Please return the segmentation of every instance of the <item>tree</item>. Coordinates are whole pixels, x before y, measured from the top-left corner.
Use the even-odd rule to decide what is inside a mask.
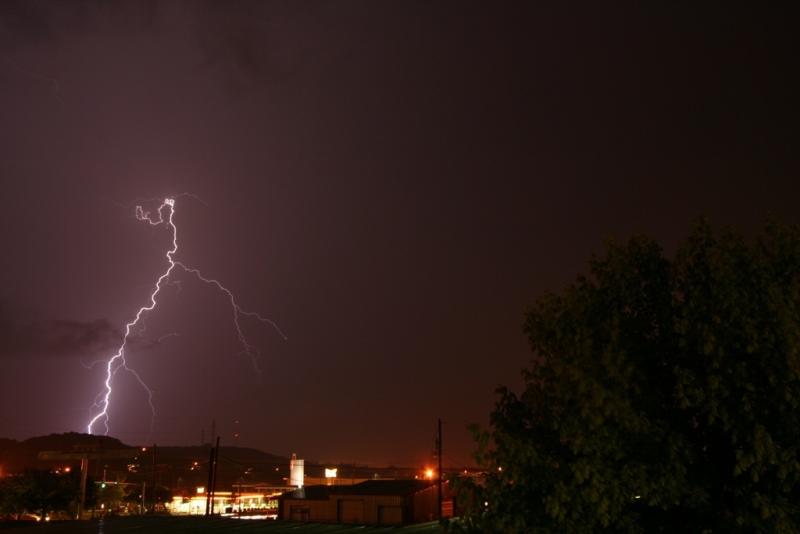
[[[104,513],[115,514],[120,506],[126,499],[127,495],[132,492],[130,490],[126,491],[126,486],[123,480],[121,484],[117,481],[113,482],[108,482],[96,483],[93,489],[93,503],[95,506],[99,505],[103,509]]]
[[[26,481],[21,477],[11,476],[0,480],[0,518],[5,517],[13,517],[18,520],[24,512],[24,507],[23,503],[24,495],[27,490],[27,486]]]
[[[716,233],[705,223],[699,224],[672,260],[666,258],[656,242],[638,237],[624,245],[610,244],[605,258],[591,260],[589,276],[582,276],[561,294],[545,296],[528,312],[524,328],[535,356],[524,374],[524,389],[519,395],[502,387],[487,430],[479,433],[479,459],[489,472],[481,484],[462,482],[463,529],[511,532],[705,532],[800,532],[800,234],[799,228],[771,222],[751,244],[730,230]]]
[[[4,479],[0,488],[0,506],[4,514],[12,514],[18,517],[24,513],[34,514],[42,518],[53,512],[68,511],[70,507],[77,500],[79,482],[76,475],[59,475],[47,470],[28,470],[22,475]]]

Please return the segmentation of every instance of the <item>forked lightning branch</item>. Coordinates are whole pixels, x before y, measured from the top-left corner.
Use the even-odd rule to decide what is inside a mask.
[[[177,228],[173,219],[175,212],[175,198],[165,198],[153,216],[141,206],[136,206],[135,214],[137,219],[153,226],[163,226],[171,232],[172,246],[166,253],[167,266],[157,280],[146,304],[138,309],[132,320],[126,324],[123,338],[117,350],[105,363],[105,375],[104,388],[98,395],[92,410],[93,414],[87,426],[87,433],[93,434],[95,425],[102,423],[106,435],[109,430],[109,411],[113,395],[113,382],[116,375],[120,370],[130,373],[147,392],[152,415],[155,416],[152,391],[138,373],[126,362],[126,350],[135,328],[140,322],[145,314],[154,310],[157,306],[159,294],[176,268],[195,276],[201,281],[214,286],[228,297],[231,308],[233,324],[242,347],[242,352],[251,358],[254,367],[258,370],[259,350],[248,341],[242,329],[240,321],[241,317],[248,317],[272,326],[285,340],[286,337],[274,322],[255,312],[247,311],[240,307],[233,293],[218,280],[205,277],[198,269],[190,267],[175,259],[178,248]]]

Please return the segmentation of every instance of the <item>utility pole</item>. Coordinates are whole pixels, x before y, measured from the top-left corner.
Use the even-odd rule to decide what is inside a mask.
[[[211,515],[214,516],[214,504],[215,492],[217,480],[217,471],[219,454],[220,444],[220,438],[218,435],[216,438],[216,447],[212,450],[213,462],[212,466],[211,489],[210,495],[211,497]]]
[[[438,464],[437,497],[437,517],[442,518],[442,444],[442,422],[441,418],[438,418],[437,423],[437,438],[436,443]]]
[[[152,508],[152,512],[155,512],[156,502],[156,481],[157,483],[156,474],[156,451],[157,447],[156,444],[153,444],[152,451],[152,487],[151,492]]]
[[[89,459],[87,455],[84,455],[80,458],[81,462],[80,487],[80,498],[77,519],[82,519],[82,515],[85,509],[87,480],[89,465]]]
[[[206,491],[206,506],[205,515],[209,516],[211,497],[211,488],[213,476],[213,471],[214,455],[215,453],[213,445],[210,448],[210,453],[208,465],[208,477]]]

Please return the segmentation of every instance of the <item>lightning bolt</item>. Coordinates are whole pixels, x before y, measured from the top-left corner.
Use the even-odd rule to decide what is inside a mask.
[[[243,332],[240,322],[241,317],[249,317],[271,326],[284,340],[288,339],[277,324],[255,312],[246,311],[239,305],[233,293],[218,280],[204,276],[198,269],[190,267],[174,258],[178,249],[177,228],[173,220],[175,209],[175,198],[165,198],[156,212],[157,216],[152,215],[137,204],[135,211],[136,218],[153,226],[165,225],[172,233],[172,247],[166,252],[167,268],[158,278],[149,297],[149,303],[139,308],[133,319],[126,324],[122,342],[117,351],[105,363],[106,370],[104,388],[95,399],[94,407],[98,411],[87,424],[87,434],[93,434],[95,425],[102,422],[107,436],[109,429],[109,411],[113,390],[112,385],[114,377],[121,370],[131,373],[147,393],[152,415],[151,422],[151,431],[155,415],[155,407],[153,401],[153,393],[138,373],[126,364],[125,351],[129,340],[146,313],[155,309],[157,305],[157,297],[164,286],[179,282],[170,281],[171,274],[177,268],[195,276],[201,281],[214,286],[225,294],[229,299],[232,310],[233,321],[239,341],[243,348],[242,352],[250,357],[256,371],[260,372],[257,361],[260,354],[257,348],[249,342]]]

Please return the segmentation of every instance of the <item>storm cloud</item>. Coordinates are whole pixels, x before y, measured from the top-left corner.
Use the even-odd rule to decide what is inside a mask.
[[[0,306],[0,357],[86,357],[99,356],[111,350],[121,340],[121,332],[104,319],[98,319],[90,321],[82,321],[70,319],[46,319],[30,317],[22,318],[27,313],[20,311],[16,313],[6,304]]]

